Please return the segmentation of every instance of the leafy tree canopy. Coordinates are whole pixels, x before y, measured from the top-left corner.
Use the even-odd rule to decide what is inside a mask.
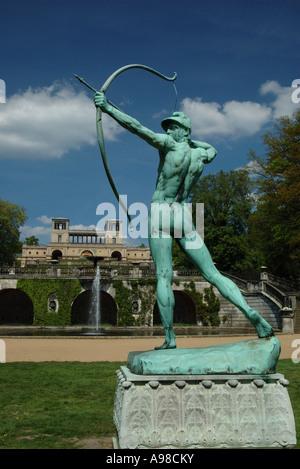
[[[252,186],[247,170],[236,170],[227,172],[221,171],[214,175],[209,175],[199,180],[194,189],[191,199],[193,203],[204,203],[204,224],[205,242],[219,270],[230,271],[243,272],[257,269],[261,264],[259,253],[253,251],[252,247],[248,244],[248,219],[250,215],[255,207],[255,200],[252,194]]]
[[[264,252],[269,270],[280,276],[294,275],[299,276],[300,258],[300,109],[290,117],[283,117],[277,120],[273,130],[268,132],[262,137],[266,151],[263,157],[257,156],[254,152],[250,152],[250,158],[255,162],[256,174],[255,186],[257,190],[257,209],[250,218],[250,237],[255,240],[260,250]]]
[[[31,246],[38,246],[39,244],[39,240],[38,238],[34,236],[30,236],[30,237],[25,238],[24,243]]]
[[[26,221],[28,217],[27,217],[25,208],[7,201],[0,199],[0,265],[4,264],[9,265],[13,264],[16,253],[20,251],[21,245],[19,239],[20,233],[19,229]]]

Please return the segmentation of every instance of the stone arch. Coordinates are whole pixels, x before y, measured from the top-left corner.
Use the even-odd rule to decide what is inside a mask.
[[[92,257],[93,255],[93,253],[91,251],[87,250],[86,250],[82,252],[81,255],[83,257]]]
[[[120,251],[113,251],[111,255],[111,258],[116,260],[121,261],[122,259],[122,255]]]
[[[29,296],[24,292],[22,290],[9,288],[9,289],[0,290],[0,324],[11,325],[11,324],[18,325],[32,325],[34,318],[33,304]]]
[[[55,249],[52,253],[52,260],[59,260],[63,255],[61,250],[56,249],[56,251]]]
[[[114,299],[110,294],[105,291],[101,290],[101,321],[104,325],[106,323],[110,324],[115,325],[117,324],[117,309],[118,311],[117,305]]]
[[[85,290],[78,295],[75,299],[72,305],[71,312],[71,324],[73,325],[80,324],[84,325],[88,325],[89,319],[89,312],[91,307],[92,301],[92,290]],[[101,290],[101,295],[100,299],[101,305],[101,324],[117,325],[117,305],[115,301],[111,295],[105,291]]]
[[[192,298],[186,293],[182,291],[175,290],[173,291],[175,299],[174,314],[173,321],[174,323],[193,324],[197,324],[196,315],[196,307],[194,302]],[[153,315],[153,324],[161,324],[161,321],[157,301],[156,301],[154,306]]]

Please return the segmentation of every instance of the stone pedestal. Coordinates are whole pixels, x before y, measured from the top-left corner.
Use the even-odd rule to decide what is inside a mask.
[[[295,422],[287,388],[288,383],[283,375],[275,373],[263,375],[222,374],[192,375],[148,375],[134,374],[126,367],[121,367],[117,373],[118,377],[114,410],[114,421],[117,431],[117,444],[120,449],[189,448],[280,448],[293,447],[296,443]]]
[[[287,307],[283,307],[280,311],[282,319],[282,333],[287,334],[293,334],[294,332],[294,316],[295,314],[292,308]]]

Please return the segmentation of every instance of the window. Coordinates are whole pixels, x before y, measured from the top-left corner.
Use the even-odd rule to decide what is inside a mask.
[[[62,242],[62,235],[58,235],[58,242]]]
[[[116,232],[120,231],[120,229],[119,222],[115,222],[117,223],[110,223],[109,226],[109,230],[112,231],[116,231]]]
[[[65,230],[66,228],[66,223],[55,222],[54,225],[54,229],[57,230]]]

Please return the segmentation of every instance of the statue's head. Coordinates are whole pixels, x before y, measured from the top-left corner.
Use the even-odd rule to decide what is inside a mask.
[[[188,131],[188,135],[192,134],[191,133],[191,122],[189,118],[182,112],[174,112],[171,117],[164,119],[161,123],[162,127],[166,132],[172,123],[176,123],[177,124],[181,127]]]

